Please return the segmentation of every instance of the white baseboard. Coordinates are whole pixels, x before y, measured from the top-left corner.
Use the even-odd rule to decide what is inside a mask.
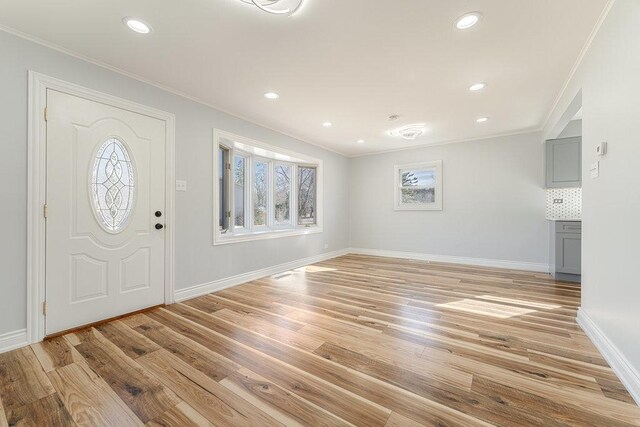
[[[26,329],[21,329],[23,330],[14,331],[0,335],[0,353],[2,353],[13,350],[18,348],[23,347],[29,344],[27,338],[27,333]]]
[[[228,288],[254,280],[280,273],[293,269],[344,255],[350,252],[349,249],[344,249],[301,259],[278,265],[237,275],[211,282],[198,285],[183,289],[176,290],[174,294],[176,302],[179,302]]]
[[[640,405],[640,375],[637,371],[609,338],[604,333],[582,308],[580,308],[577,317],[577,322],[599,351],[618,377],[637,404]]]
[[[356,254],[419,260],[437,262],[479,266],[538,272],[549,273],[549,265],[542,263],[521,262],[515,261],[491,259],[474,258],[440,255],[436,255],[413,252],[392,251],[373,249],[355,248],[351,248],[350,252]]]

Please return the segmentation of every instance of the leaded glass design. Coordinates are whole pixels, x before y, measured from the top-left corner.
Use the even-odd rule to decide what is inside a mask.
[[[109,138],[99,149],[96,155],[92,172],[91,189],[94,208],[101,226],[106,230],[113,233],[119,232],[126,226],[133,208],[135,188],[135,172],[127,149],[118,138]]]

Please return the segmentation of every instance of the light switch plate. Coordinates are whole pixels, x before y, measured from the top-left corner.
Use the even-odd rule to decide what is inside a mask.
[[[176,180],[176,191],[186,192],[187,190],[187,181],[185,180]]]
[[[590,170],[590,174],[591,178],[598,178],[599,176],[599,161],[595,161],[597,162],[591,164]]]

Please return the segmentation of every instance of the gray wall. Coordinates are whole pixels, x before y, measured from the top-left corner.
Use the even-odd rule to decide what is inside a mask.
[[[550,121],[546,134],[551,134],[555,125],[578,92],[582,89],[583,116],[583,241],[582,308],[636,371],[640,374],[640,285],[637,265],[640,258],[640,224],[638,220],[640,211],[640,109],[640,50],[637,45],[640,38],[640,0],[617,0],[595,38],[577,72],[571,81]],[[609,141],[609,153],[600,160],[600,176],[594,180],[589,176],[589,165],[597,160],[594,147],[602,141]]]
[[[348,160],[342,156],[277,133],[151,86],[0,31],[0,133],[1,137],[0,176],[2,183],[2,200],[0,204],[0,264],[1,280],[0,315],[0,334],[25,328],[26,320],[27,105],[27,70],[32,70],[176,114],[176,176],[188,181],[188,193],[176,193],[176,288],[180,289],[322,253],[348,247],[348,189],[344,184],[348,176]],[[324,233],[212,247],[212,158],[212,128],[219,128],[324,160]]]
[[[357,248],[412,252],[426,254],[538,263],[548,263],[548,229],[545,220],[545,197],[543,175],[543,148],[539,132],[520,135],[400,151],[350,159],[351,246]],[[443,159],[443,211],[394,211],[394,165]]]

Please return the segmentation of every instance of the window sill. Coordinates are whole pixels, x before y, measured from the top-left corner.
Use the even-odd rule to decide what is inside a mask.
[[[323,232],[323,228],[319,226],[312,226],[308,227],[303,227],[292,229],[271,230],[257,231],[250,233],[239,233],[235,235],[222,235],[218,233],[214,236],[214,246],[230,244],[244,242],[270,239],[305,235],[321,233]]]

